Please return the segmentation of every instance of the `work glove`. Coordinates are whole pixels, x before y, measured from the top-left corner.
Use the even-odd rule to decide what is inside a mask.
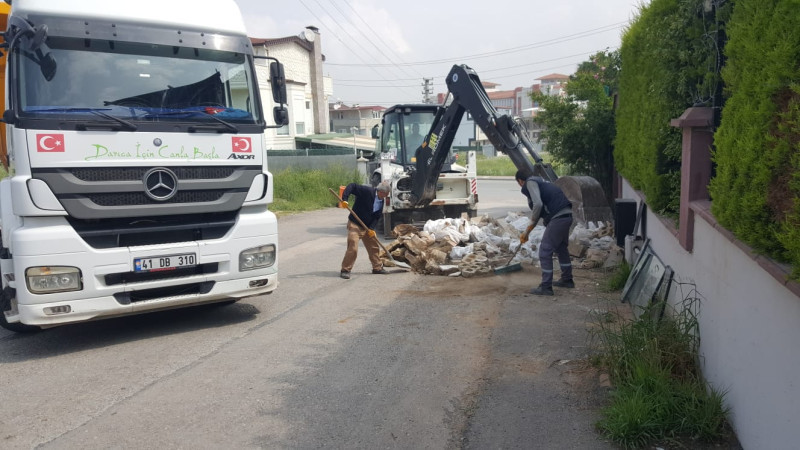
[[[533,223],[527,227],[526,231],[521,234],[520,237],[520,244],[524,244],[528,241],[528,237],[534,228],[534,227]]]
[[[370,229],[368,230],[367,231],[367,235],[370,237],[375,238],[376,236],[376,232],[374,230]]]
[[[341,203],[343,208],[349,208],[349,203],[346,201],[342,201]]]

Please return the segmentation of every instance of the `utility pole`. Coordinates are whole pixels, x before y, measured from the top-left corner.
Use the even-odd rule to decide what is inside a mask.
[[[432,103],[433,85],[432,86],[433,78],[423,78],[423,91],[422,89],[423,98],[422,102],[426,104]]]

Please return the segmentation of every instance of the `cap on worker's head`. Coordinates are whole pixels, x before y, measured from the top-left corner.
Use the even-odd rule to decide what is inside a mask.
[[[381,182],[376,188],[376,191],[381,192],[390,193],[391,191],[391,187],[389,183],[385,182]]]

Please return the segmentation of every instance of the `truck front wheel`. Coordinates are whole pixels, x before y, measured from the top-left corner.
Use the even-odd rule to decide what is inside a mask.
[[[4,328],[11,331],[19,333],[29,333],[41,331],[41,327],[28,325],[16,322],[17,323],[8,323],[5,316],[5,311],[11,311],[11,299],[13,296],[13,290],[7,287],[0,292],[0,327]]]

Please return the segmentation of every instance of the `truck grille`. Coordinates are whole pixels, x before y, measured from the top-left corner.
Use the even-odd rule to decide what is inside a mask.
[[[221,190],[214,190],[212,191],[187,191],[179,192],[173,197],[166,201],[160,202],[154,200],[141,193],[120,193],[98,194],[91,194],[85,195],[87,199],[100,206],[120,206],[143,205],[150,205],[168,203],[189,203],[210,202],[219,200],[225,192]]]
[[[126,180],[131,181],[137,181],[141,180],[150,167],[136,167],[132,168],[76,168],[70,169],[70,173],[79,180],[89,182],[120,181]],[[172,169],[179,179],[218,179],[230,177],[238,167],[177,167]]]
[[[255,178],[262,175],[262,166],[184,166],[162,167],[174,175],[170,188],[173,192],[162,201],[150,198],[144,178],[153,167],[96,167],[37,169],[32,171],[32,177],[45,182],[68,213],[70,218],[84,220],[112,219],[123,218],[128,219],[179,214],[197,214],[236,211],[240,209]],[[265,187],[268,180],[264,180]]]
[[[122,219],[84,220],[72,218],[67,219],[73,228],[88,245],[98,249],[186,242],[196,240],[218,239],[223,237],[234,225],[236,221],[236,211],[230,212],[165,216],[158,216],[146,219]]]

